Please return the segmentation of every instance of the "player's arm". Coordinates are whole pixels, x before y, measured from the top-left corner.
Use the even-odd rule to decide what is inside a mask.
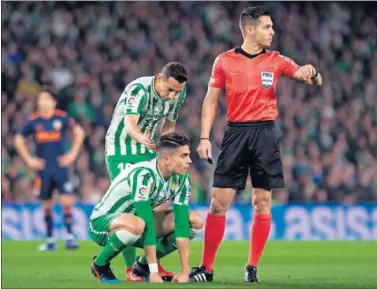
[[[133,181],[131,185],[132,189],[132,195],[137,216],[143,219],[145,223],[145,227],[143,235],[144,237],[144,248],[146,257],[150,268],[157,267],[156,246],[156,232],[154,224],[154,219],[151,205],[149,199],[150,194],[154,186],[155,182],[155,178],[152,171],[145,169],[140,169],[135,171],[132,179]]]
[[[186,98],[186,87],[184,87],[180,93],[174,105],[164,120],[163,124],[161,128],[161,136],[172,132],[175,132],[176,128],[176,122],[178,119],[179,113],[184,102]]]
[[[29,121],[26,121],[25,125],[23,127],[20,132],[17,133],[14,138],[14,145],[16,150],[21,157],[25,162],[27,166],[33,169],[39,170],[43,169],[45,165],[45,161],[42,159],[34,157],[29,152],[25,143],[25,137],[33,133],[34,133],[33,127]]]
[[[167,119],[165,119],[161,128],[161,136],[170,133],[175,132],[176,128],[176,121],[171,121]]]
[[[199,155],[202,159],[212,159],[211,148],[211,144],[209,139],[210,135],[211,128],[215,119],[216,114],[221,92],[222,87],[224,87],[225,81],[225,74],[222,65],[222,61],[219,55],[215,61],[212,70],[211,76],[208,87],[207,93],[203,103],[202,109],[201,122],[201,128],[200,141],[199,146],[197,150]]]
[[[72,147],[70,151],[75,157],[75,159],[78,155],[84,141],[86,135],[84,130],[80,125],[76,124],[72,127],[73,140],[72,143]]]
[[[71,165],[76,159],[77,158],[85,138],[85,133],[84,129],[71,118],[67,116],[63,120],[64,125],[69,128],[72,132],[72,145],[70,150],[65,154],[59,158],[59,164],[64,167]]]
[[[127,89],[127,95],[124,100],[125,110],[125,114],[124,121],[125,127],[127,134],[131,137],[136,141],[146,146],[151,149],[155,149],[155,144],[150,139],[149,128],[143,133],[138,126],[141,110],[143,106],[146,102],[146,92],[144,88],[140,85],[134,85]]]
[[[174,206],[175,233],[178,251],[180,257],[181,269],[180,276],[175,277],[178,279],[182,278],[181,281],[188,279],[189,267],[190,240],[189,209],[189,199],[191,188],[189,176],[187,173],[183,182],[178,189],[178,193],[176,194],[173,202]]]

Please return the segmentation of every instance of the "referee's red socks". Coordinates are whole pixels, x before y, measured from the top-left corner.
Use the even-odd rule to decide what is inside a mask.
[[[270,230],[271,224],[271,212],[270,214],[260,215],[254,214],[254,218],[250,234],[250,245],[249,250],[248,265],[251,265],[257,267],[261,256],[268,238]]]
[[[224,234],[225,228],[225,223],[226,219],[225,216],[219,216],[213,215],[208,212],[205,225],[204,234],[204,244],[202,258],[202,265],[206,267],[206,272],[211,272],[213,268],[214,260],[219,246],[222,240]]]

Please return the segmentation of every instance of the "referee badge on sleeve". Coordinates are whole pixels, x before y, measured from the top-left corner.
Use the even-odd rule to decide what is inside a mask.
[[[269,88],[272,87],[274,78],[274,73],[270,72],[261,72],[261,81],[263,85],[265,88]]]

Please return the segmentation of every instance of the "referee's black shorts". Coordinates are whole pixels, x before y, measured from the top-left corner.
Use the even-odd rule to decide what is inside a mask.
[[[271,189],[284,187],[284,181],[281,157],[280,154],[280,144],[277,129],[273,121],[261,121],[259,122],[251,122],[241,123],[229,122],[225,130],[224,137],[221,146],[221,152],[218,159],[214,175],[213,187],[228,188],[235,188],[242,191],[245,187],[249,170],[253,188]]]

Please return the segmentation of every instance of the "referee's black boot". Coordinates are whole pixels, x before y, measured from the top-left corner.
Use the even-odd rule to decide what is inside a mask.
[[[206,272],[206,270],[205,266],[201,266],[199,267],[194,267],[192,268],[190,273],[189,274],[189,281],[192,282],[212,282],[213,280],[213,271],[209,273],[210,272]]]
[[[251,283],[258,283],[260,281],[257,275],[257,268],[254,266],[249,265],[247,266],[246,266],[244,274],[244,282]]]

